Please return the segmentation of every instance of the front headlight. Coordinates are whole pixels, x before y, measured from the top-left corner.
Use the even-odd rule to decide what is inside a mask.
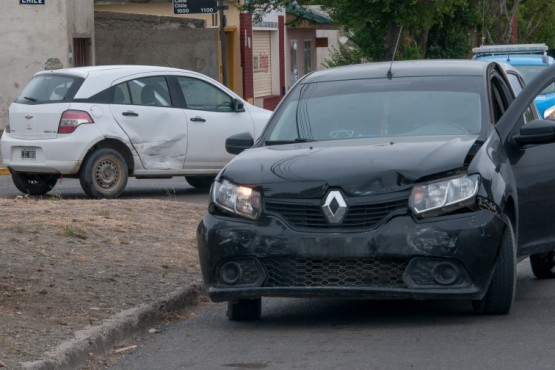
[[[432,182],[414,185],[410,196],[409,205],[411,209],[417,216],[428,217],[450,212],[459,208],[465,207],[473,203],[479,187],[480,178],[479,175],[464,176],[452,178],[441,181]]]
[[[259,192],[249,187],[237,185],[232,183],[227,180],[220,182],[216,180],[213,184],[211,198],[215,205],[227,211],[253,220],[259,218],[261,211],[261,196]]]

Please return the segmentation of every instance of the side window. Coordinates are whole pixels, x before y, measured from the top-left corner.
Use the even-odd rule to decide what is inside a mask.
[[[501,81],[501,79],[497,75],[493,75],[491,82],[491,95],[493,114],[494,122],[497,123],[508,107],[512,98],[510,91],[507,85]]]
[[[135,79],[115,86],[113,100],[114,104],[127,104],[153,106],[171,106],[171,100],[168,86],[165,77],[161,76],[157,76],[155,77],[151,77]]]
[[[123,83],[116,86],[115,86],[114,90],[113,103],[116,104],[131,104],[131,99],[127,83]]]
[[[205,81],[189,77],[177,77],[179,84],[184,96],[187,108],[190,109],[219,112],[233,112],[233,100],[231,97],[215,86]]]
[[[517,95],[522,91],[524,87],[524,83],[521,78],[520,78],[515,74],[509,72],[507,75],[510,83],[514,90],[516,95]],[[525,122],[526,123],[527,123],[535,119],[535,116],[533,112],[534,108],[533,107],[529,107],[525,112],[523,117]]]

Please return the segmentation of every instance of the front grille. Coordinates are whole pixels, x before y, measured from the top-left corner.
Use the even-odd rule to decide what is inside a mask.
[[[263,286],[268,287],[364,287],[387,288],[406,288],[401,278],[408,263],[408,260],[389,259],[349,258],[306,258],[284,257],[272,257],[261,260],[268,274],[267,279]]]
[[[279,202],[266,200],[265,205],[265,212],[271,214],[278,216],[294,227],[303,228],[329,228],[330,226],[321,209],[321,204],[305,204],[290,202]],[[370,228],[374,226],[384,219],[387,215],[393,211],[403,209],[407,209],[408,203],[406,199],[401,199],[380,203],[349,206],[348,210],[341,224],[336,225],[332,225],[333,227],[354,229],[359,228]]]

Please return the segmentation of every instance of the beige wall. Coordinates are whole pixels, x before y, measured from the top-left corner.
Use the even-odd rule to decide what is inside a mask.
[[[0,13],[0,44],[2,48],[0,55],[0,128],[4,128],[7,122],[7,113],[9,105],[31,78],[34,73],[43,69],[46,61],[50,58],[58,58],[65,67],[71,66],[71,57],[70,53],[73,37],[94,37],[94,26],[92,0],[49,0],[43,5],[20,5],[18,1],[2,1],[2,9]],[[67,23],[71,18],[71,24]]]

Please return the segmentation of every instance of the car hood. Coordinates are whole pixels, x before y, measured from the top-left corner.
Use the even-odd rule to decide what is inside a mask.
[[[234,183],[261,187],[266,196],[314,198],[323,196],[329,188],[341,188],[346,195],[355,196],[395,192],[408,189],[417,181],[426,177],[464,167],[465,158],[478,136],[451,137],[385,138],[359,139],[292,144],[253,148],[242,153],[236,157],[222,170],[220,177],[228,179]]]

